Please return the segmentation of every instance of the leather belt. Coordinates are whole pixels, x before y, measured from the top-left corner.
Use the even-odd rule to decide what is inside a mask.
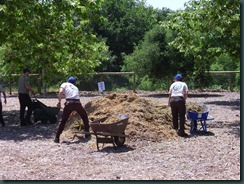
[[[80,103],[80,100],[78,99],[66,99],[66,102],[69,103]]]
[[[179,98],[184,99],[184,97],[182,96],[172,96],[172,98]]]

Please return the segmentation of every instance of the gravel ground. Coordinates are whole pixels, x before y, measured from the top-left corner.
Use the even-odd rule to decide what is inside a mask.
[[[3,106],[3,112],[6,123],[6,127],[0,127],[0,179],[3,180],[240,180],[240,92],[198,92],[192,91],[187,102],[204,102],[210,109],[209,115],[215,118],[207,123],[208,133],[204,135],[198,134],[183,138],[179,137],[161,142],[154,142],[139,140],[126,140],[125,145],[118,149],[114,149],[112,144],[103,144],[98,152],[97,148],[95,136],[88,142],[79,134],[72,139],[63,139],[62,143],[58,144],[54,143],[53,140],[57,124],[42,124],[38,123],[24,127],[19,127],[18,122],[19,105],[17,96],[8,96],[8,103]],[[142,92],[138,91],[137,95],[143,98],[150,99],[162,104],[167,104],[168,97],[167,92]],[[102,96],[87,92],[80,97],[83,105],[92,100],[98,98],[102,98]],[[48,106],[56,106],[57,101],[57,97],[50,97],[46,98],[38,97],[39,100]]]

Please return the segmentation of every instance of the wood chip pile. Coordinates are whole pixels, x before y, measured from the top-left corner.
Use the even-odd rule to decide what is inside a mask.
[[[141,139],[155,141],[159,141],[163,139],[167,139],[171,138],[175,136],[175,131],[171,127],[171,112],[167,105],[161,104],[157,104],[153,102],[139,97],[135,93],[122,94],[112,93],[112,94],[90,102],[85,105],[85,108],[91,121],[101,118],[105,116],[111,116],[117,114],[127,114],[129,117],[129,122],[126,128],[125,134],[129,135],[130,139]],[[110,121],[109,119],[106,121]]]
[[[177,134],[172,128],[172,121],[171,108],[164,104],[158,104],[150,100],[138,97],[135,93],[113,93],[107,96],[99,98],[87,103],[84,107],[88,114],[90,121],[94,121],[103,117],[108,116],[108,118],[102,123],[112,123],[118,121],[114,115],[119,114],[125,114],[129,116],[129,121],[124,134],[129,135],[129,140],[136,140],[140,139],[154,141],[159,141],[167,139],[171,139],[175,138]],[[70,128],[73,123],[73,127],[78,128],[78,121],[81,121],[77,113],[74,113],[70,118],[69,122],[66,126],[66,130]],[[197,112],[203,110],[196,104],[187,104],[187,109],[195,110]],[[82,121],[80,125],[83,125]]]

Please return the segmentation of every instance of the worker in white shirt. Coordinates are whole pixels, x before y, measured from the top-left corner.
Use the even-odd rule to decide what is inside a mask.
[[[173,123],[173,127],[176,131],[177,130],[178,135],[184,137],[189,136],[185,133],[184,128],[185,130],[185,123],[186,105],[186,100],[188,96],[188,87],[186,83],[182,81],[183,78],[181,74],[177,74],[174,79],[174,81],[171,85],[169,91],[169,104],[171,108]],[[178,130],[178,116],[180,119],[180,127]]]
[[[90,126],[89,125],[89,120],[87,114],[80,101],[79,90],[75,85],[76,81],[77,80],[73,77],[69,77],[68,81],[63,83],[60,87],[58,95],[58,103],[57,105],[60,109],[61,107],[61,101],[64,94],[66,100],[64,109],[63,110],[62,118],[59,125],[54,141],[55,143],[59,143],[60,141],[60,136],[62,133],[64,129],[66,123],[70,115],[73,111],[76,111],[80,116],[83,121],[84,125],[85,133],[86,131],[85,138],[90,140],[91,136],[89,133]]]

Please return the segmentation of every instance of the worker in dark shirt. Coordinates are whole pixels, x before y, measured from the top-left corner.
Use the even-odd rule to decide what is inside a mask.
[[[18,83],[18,95],[20,106],[20,126],[24,126],[30,124],[32,124],[31,119],[30,119],[32,114],[33,108],[33,104],[29,94],[31,91],[34,95],[34,92],[30,85],[29,78],[30,70],[27,68],[26,67],[23,71],[23,75],[19,78]],[[25,116],[25,110],[27,106],[27,112]]]

